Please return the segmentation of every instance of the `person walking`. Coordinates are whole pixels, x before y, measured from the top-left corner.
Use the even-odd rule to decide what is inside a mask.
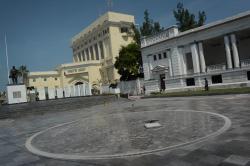
[[[205,84],[205,91],[209,91],[209,89],[208,82],[206,78],[204,78]]]

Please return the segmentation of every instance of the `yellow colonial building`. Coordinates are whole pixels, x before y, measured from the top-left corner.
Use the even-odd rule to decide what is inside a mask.
[[[108,12],[101,16],[95,21],[72,38],[71,42],[71,46],[73,53],[73,63],[63,64],[59,65],[54,71],[38,72],[30,72],[28,78],[29,76],[29,86],[33,86],[37,89],[45,89],[45,93],[47,93],[48,89],[54,88],[55,89],[63,89],[66,87],[70,87],[81,84],[86,83],[92,87],[94,86],[98,87],[102,84],[108,84],[119,80],[120,76],[119,75],[114,67],[115,59],[119,54],[120,46],[125,46],[132,42],[133,42],[133,32],[131,28],[132,24],[134,24],[134,16],[120,13],[112,12]]]

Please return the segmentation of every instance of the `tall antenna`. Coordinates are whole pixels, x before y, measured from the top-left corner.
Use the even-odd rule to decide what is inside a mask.
[[[5,44],[6,56],[7,70],[8,82],[10,85],[9,71],[9,66],[8,53],[7,42],[7,38],[5,33]]]
[[[113,1],[111,0],[107,0],[107,3],[108,11],[112,11],[113,3]]]

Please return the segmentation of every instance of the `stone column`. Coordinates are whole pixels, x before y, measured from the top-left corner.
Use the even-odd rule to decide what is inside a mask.
[[[183,48],[179,48],[179,55],[181,59],[182,70],[182,74],[185,75],[187,74],[187,60],[186,56],[183,51]]]
[[[183,55],[181,55],[178,47],[174,48],[173,47],[173,52],[171,53],[175,54],[176,57],[177,55],[177,61],[179,73],[179,75],[183,75],[183,65],[182,61],[183,63],[182,58],[181,56]]]
[[[93,44],[92,47],[94,60],[96,60],[96,53],[95,48],[95,44]]]
[[[204,73],[206,72],[206,66],[204,54],[202,41],[201,43],[200,41],[198,45],[199,50],[200,62],[201,68],[201,72]]]
[[[200,73],[200,66],[198,54],[197,44],[196,43],[194,43],[192,44],[191,45],[192,59],[193,63],[194,73]]]
[[[107,56],[108,52],[107,54],[107,48],[105,42],[105,40],[102,41],[103,45],[104,55],[104,60],[108,55]]]
[[[75,62],[79,62],[78,53],[76,53],[75,56]]]
[[[170,77],[174,76],[173,75],[172,61],[172,59],[170,51],[168,49],[167,54],[168,58],[169,72]]]
[[[98,43],[98,47],[100,59],[103,59],[104,59],[105,56],[104,51],[104,46],[103,45],[104,45],[102,41],[99,41]],[[101,50],[100,44],[102,44],[102,51]],[[103,51],[103,58],[102,57],[102,53]]]
[[[84,49],[81,51],[82,61],[86,61],[85,50]]]
[[[186,58],[186,57],[183,52],[184,52],[183,49],[183,47],[178,47],[178,58],[179,56],[178,60],[180,63],[179,62],[180,66],[180,72],[181,70],[180,75],[186,75],[187,73]]]
[[[149,75],[149,79],[153,78],[152,77],[152,68],[153,70],[152,63],[152,54],[151,56],[147,56],[148,61]]]
[[[230,37],[231,37],[232,49],[233,53],[234,67],[237,68],[238,68],[240,63],[239,59],[238,48],[237,50],[236,35],[235,34],[231,34]]]
[[[231,57],[230,46],[229,37],[228,36],[224,36],[224,41],[226,54],[227,62],[227,68],[230,69],[232,68],[232,61]]]

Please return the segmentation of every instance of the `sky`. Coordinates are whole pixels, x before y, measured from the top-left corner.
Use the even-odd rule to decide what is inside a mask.
[[[26,65],[29,71],[40,71],[53,70],[59,64],[72,62],[72,51],[70,47],[70,41],[72,37],[83,29],[108,10],[107,4],[107,0],[0,0],[0,90],[4,90],[7,83],[7,72],[5,52],[5,33],[7,38],[9,61],[9,67],[14,66]],[[238,13],[250,10],[250,0],[113,0],[112,11],[130,14],[135,16],[136,23],[141,25],[143,21],[143,14],[145,9],[148,9],[151,18],[155,21],[159,21],[162,26],[167,27],[175,24],[176,22],[173,16],[173,12],[178,2],[182,2],[185,8],[188,8],[191,12],[196,13],[200,10],[205,10],[207,17],[207,23],[228,17]]]

